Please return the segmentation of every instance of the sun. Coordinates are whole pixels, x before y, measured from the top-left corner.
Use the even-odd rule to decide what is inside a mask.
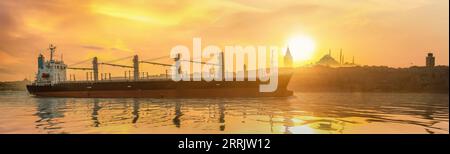
[[[303,61],[310,60],[312,57],[314,53],[315,49],[315,44],[314,40],[307,36],[299,36],[289,39],[288,43],[288,47],[294,60],[297,61]]]

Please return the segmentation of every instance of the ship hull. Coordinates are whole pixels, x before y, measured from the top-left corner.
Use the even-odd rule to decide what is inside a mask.
[[[177,82],[170,80],[150,80],[128,81],[110,81],[88,82],[67,82],[50,85],[28,85],[27,88],[30,94],[40,97],[62,97],[85,98],[193,98],[216,97],[283,97],[292,96],[293,92],[286,89],[287,86],[291,77],[291,73],[287,75],[280,75],[278,79],[278,87],[276,91],[272,92],[260,92],[259,88],[261,84],[269,84],[265,82],[255,81],[213,81],[209,82],[203,81],[181,81]]]

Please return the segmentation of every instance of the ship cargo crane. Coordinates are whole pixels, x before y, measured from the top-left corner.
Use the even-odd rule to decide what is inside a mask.
[[[188,60],[179,60],[181,61],[185,61],[193,63],[199,63],[207,65],[211,65],[222,66],[220,64],[216,64],[212,63],[203,62]]]
[[[92,61],[93,58],[90,58],[85,60],[72,64],[68,65],[67,69],[78,70],[93,70],[92,68],[80,67],[74,67],[74,66],[82,64],[88,62]]]
[[[99,63],[97,64],[103,65],[107,65],[117,67],[129,68],[133,68],[133,66],[122,65],[118,64],[107,63],[101,62],[103,63]]]
[[[81,61],[68,65],[69,66],[65,68],[68,69],[73,70],[90,71],[94,69],[90,67],[75,67],[75,66],[89,62],[91,62],[93,58],[91,58]],[[70,80],[75,80],[75,74],[70,74]],[[89,80],[89,73],[91,72],[86,72],[86,80]],[[90,76],[92,77],[92,73]]]
[[[140,63],[144,63],[156,65],[165,66],[169,66],[167,67],[173,66],[171,64],[167,64],[154,62],[146,61],[140,61]]]
[[[180,55],[178,54],[176,58],[173,59],[178,63],[174,65],[179,65],[178,61],[183,61],[193,63],[198,63],[207,65],[211,65],[218,66],[222,68],[222,74],[224,74],[223,53],[221,53],[219,59],[222,62],[218,64],[205,62],[190,60],[180,60]],[[168,64],[156,62],[152,62],[153,60],[162,59],[160,58],[165,58],[168,56],[163,56],[165,57],[160,57],[146,60],[142,61],[139,61],[139,63],[144,63],[148,64],[157,65],[168,67],[174,66],[172,64]],[[181,72],[181,68],[179,68],[178,72]],[[166,71],[166,77],[167,75],[167,69]]]
[[[118,64],[114,64],[111,62],[114,62],[130,58],[131,56],[121,58],[111,61],[107,62],[103,62],[99,63],[97,60],[97,57],[94,57],[93,64],[94,76],[94,80],[97,80],[98,78],[98,65],[106,65],[116,67],[129,68],[133,68],[134,70],[134,80],[138,80],[139,78],[139,67],[136,65],[138,56],[136,54],[133,58],[134,65],[132,66]]]
[[[94,81],[98,81],[98,73],[99,75],[98,65],[106,65],[116,67],[128,68],[132,68],[134,70],[133,72],[134,76],[134,80],[138,80],[140,75],[139,70],[139,64],[142,63],[167,67],[170,67],[174,65],[170,64],[162,63],[153,61],[164,58],[166,58],[169,56],[164,56],[150,59],[144,60],[139,61],[138,55],[133,55],[135,56],[130,56],[124,57],[110,61],[104,62],[98,62],[98,58],[96,57],[86,60],[70,65],[71,67],[67,67],[67,69],[88,71],[92,70],[91,78],[92,80],[92,76]],[[184,61],[192,63],[199,63],[207,65],[222,66],[223,68],[223,64],[218,64],[205,62],[190,60],[180,60],[179,55],[178,56],[178,57],[174,59],[178,64],[179,65],[178,61]],[[133,64],[132,66],[119,64],[115,64],[112,62],[115,62],[127,59],[133,57]],[[73,67],[75,65],[81,64],[92,60],[92,68],[78,67]],[[129,77],[131,77],[131,73],[129,71]],[[223,55],[221,55],[221,59],[223,60]],[[166,71],[166,77],[167,75],[167,69]],[[125,76],[126,78],[126,74],[125,72]]]
[[[139,62],[139,63],[143,63],[155,65],[165,66],[169,67],[173,65],[169,64],[162,63],[156,62],[152,62],[154,61],[165,58],[168,58],[168,56],[160,56],[162,57],[158,57],[144,60],[140,61]]]

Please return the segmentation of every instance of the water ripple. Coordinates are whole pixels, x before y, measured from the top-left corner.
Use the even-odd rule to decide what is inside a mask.
[[[40,98],[30,97],[26,92],[8,92],[7,94],[0,92],[0,114],[0,133],[449,133],[448,124],[448,94],[380,93],[295,93],[295,97],[283,98],[250,98],[196,99],[135,99],[131,98],[115,99],[94,99],[86,98],[82,99],[66,98]]]

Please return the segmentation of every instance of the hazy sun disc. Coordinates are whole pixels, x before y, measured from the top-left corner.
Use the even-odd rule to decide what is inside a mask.
[[[313,40],[310,38],[306,36],[298,36],[300,37],[295,37],[290,39],[288,42],[288,46],[292,56],[294,60],[301,61],[303,61],[311,59],[314,53],[315,48],[315,44]]]

